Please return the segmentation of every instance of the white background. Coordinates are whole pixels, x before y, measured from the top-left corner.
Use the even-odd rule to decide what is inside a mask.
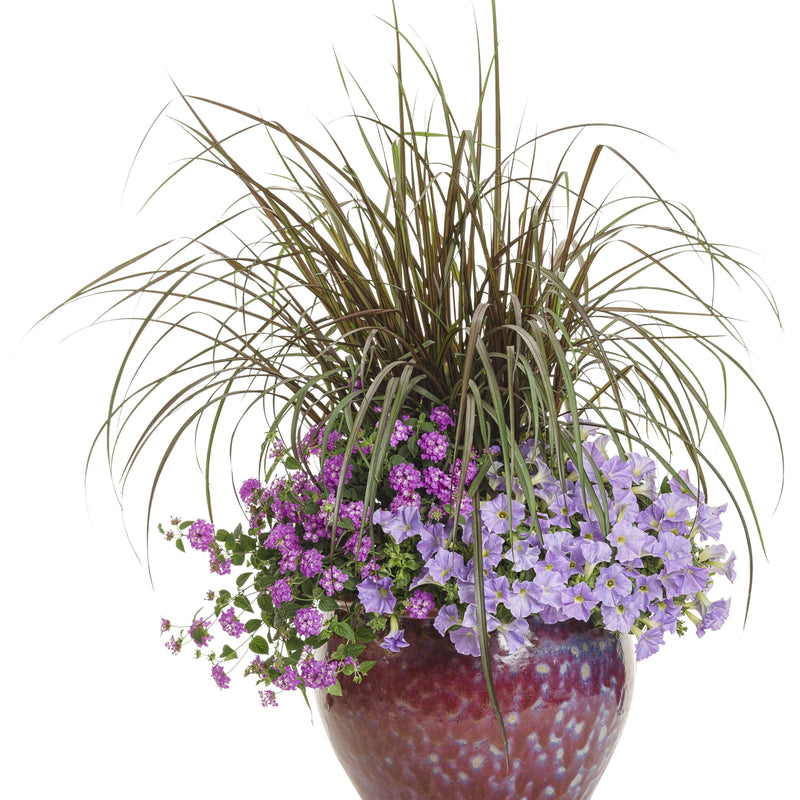
[[[275,2],[151,2],[117,4],[77,1],[17,4],[4,14],[2,161],[2,381],[3,619],[1,784],[8,797],[175,797],[212,798],[227,792],[265,797],[356,799],[319,730],[297,702],[262,710],[250,685],[219,692],[203,664],[168,655],[158,635],[160,616],[190,615],[207,583],[204,563],[152,541],[155,590],[128,543],[100,454],[84,485],[85,452],[101,420],[128,328],[105,326],[64,339],[89,321],[89,308],[74,308],[26,335],[38,318],[100,272],[166,237],[193,234],[222,214],[229,199],[212,180],[178,184],[137,215],[146,195],[193,146],[165,119],[145,147],[123,198],[128,167],[148,125],[180,89],[257,111],[321,138],[317,118],[328,124],[349,111],[336,74],[331,45],[374,97],[391,97],[391,34],[373,15],[389,15],[388,3],[362,0]],[[754,603],[743,633],[746,561],[741,557],[733,616],[725,630],[698,641],[691,634],[639,667],[634,704],[623,740],[595,798],[791,797],[794,785],[798,714],[795,562],[796,430],[794,403],[798,334],[793,302],[797,294],[797,156],[795,119],[798,61],[791,4],[780,2],[526,2],[500,0],[502,66],[508,131],[525,115],[524,128],[531,133],[567,123],[612,121],[644,130],[669,146],[636,146],[636,160],[665,195],[688,203],[711,239],[749,248],[748,262],[768,281],[783,307],[784,331],[780,332],[763,304],[739,303],[752,353],[746,365],[772,401],[783,428],[787,453],[787,491],[777,513],[778,453],[762,419],[748,417],[749,399],[735,391],[725,429],[743,459],[761,513],[771,561],[757,552]],[[454,0],[399,0],[401,24],[418,32],[451,87],[474,88],[474,27],[471,4]],[[157,518],[202,513],[198,472],[188,458],[184,473],[173,472],[156,505]],[[145,554],[140,510],[146,500],[144,479],[131,485],[126,527],[137,553]],[[491,36],[486,2],[476,2],[479,27],[487,45]],[[743,540],[730,514],[729,540],[744,557]],[[250,476],[250,463],[234,464],[237,480]]]

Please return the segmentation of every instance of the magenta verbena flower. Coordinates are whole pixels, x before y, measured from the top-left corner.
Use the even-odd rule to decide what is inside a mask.
[[[347,575],[334,565],[329,568],[324,569],[319,579],[319,583],[328,596],[332,596],[337,592],[342,591],[347,580]]]
[[[324,483],[327,489],[332,492],[337,491],[340,480],[341,472],[344,460],[344,454],[331,456],[325,459],[323,470]],[[345,485],[349,482],[353,473],[353,466],[350,462],[347,467],[345,478]]]
[[[201,519],[197,519],[189,528],[187,532],[187,537],[192,548],[203,551],[208,550],[214,540],[214,526],[210,523]]]
[[[219,617],[220,627],[232,637],[239,638],[245,630],[245,625],[235,618],[235,613],[233,608],[231,607],[222,612]]]
[[[453,418],[453,412],[446,406],[438,406],[433,408],[429,415],[430,421],[437,425],[440,432],[444,432],[447,428],[455,425],[455,422]]]
[[[207,646],[214,637],[208,633],[205,621],[202,619],[196,619],[191,624],[188,632],[191,639],[200,647]]]
[[[229,676],[226,675],[222,666],[217,664],[212,667],[211,673],[214,680],[216,682],[220,689],[224,689],[229,688],[231,680]]]
[[[346,541],[343,548],[344,552],[353,556],[358,562],[366,562],[369,557],[372,544],[371,537],[365,534],[360,535],[356,530]]]
[[[406,603],[406,612],[409,617],[413,618],[424,619],[431,615],[435,608],[435,601],[433,595],[426,591],[418,590],[410,597]]]
[[[268,590],[274,606],[278,609],[283,603],[292,601],[292,592],[290,583],[287,578],[281,578],[272,585]]]
[[[392,434],[391,434],[389,443],[391,447],[396,447],[401,441],[407,441],[413,432],[413,427],[404,423],[410,418],[407,415],[403,420],[396,420]]]
[[[336,663],[332,661],[318,661],[310,657],[301,664],[300,671],[302,678],[306,688],[317,689],[322,689],[333,685],[336,681]]]
[[[283,674],[274,679],[273,683],[280,689],[287,691],[294,691],[300,684],[300,676],[295,668],[290,665],[286,665]]]
[[[264,707],[277,707],[278,703],[276,697],[275,692],[271,690],[260,690],[259,695],[261,699],[261,705]]]
[[[209,552],[209,559],[210,571],[216,574],[223,575],[230,574],[231,570],[231,559],[224,557],[220,550],[214,545]]]
[[[321,552],[315,549],[308,549],[303,552],[299,560],[299,572],[306,577],[312,577],[320,573],[322,569],[323,560],[323,556]]]
[[[242,501],[249,505],[253,503],[256,499],[255,494],[261,487],[260,481],[256,478],[249,478],[243,482],[239,490],[239,494]]]
[[[422,458],[429,461],[438,462],[445,458],[449,444],[447,436],[437,431],[430,431],[421,435],[418,440]]]
[[[416,490],[422,486],[422,474],[413,464],[405,463],[401,463],[395,465],[390,471],[388,479],[389,485],[397,492],[411,492]]]
[[[301,608],[296,612],[295,619],[295,626],[298,633],[302,636],[313,636],[319,634],[322,630],[324,618],[322,613],[316,609],[312,608]]]

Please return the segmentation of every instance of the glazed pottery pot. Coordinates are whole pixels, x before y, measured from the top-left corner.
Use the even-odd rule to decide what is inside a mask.
[[[631,699],[634,665],[632,637],[593,628],[576,620],[550,625],[531,619],[531,633],[525,646],[512,654],[503,651],[499,636],[492,636],[491,655],[496,690],[508,738],[509,759],[507,764],[499,727],[489,704],[480,658],[460,654],[433,628],[432,620],[403,620],[404,637],[410,646],[392,654],[372,642],[360,658],[377,662],[359,686],[343,677],[341,697],[317,691],[319,711],[335,753],[363,800],[583,800],[591,796],[619,739]],[[339,643],[334,637],[328,644],[332,651]]]

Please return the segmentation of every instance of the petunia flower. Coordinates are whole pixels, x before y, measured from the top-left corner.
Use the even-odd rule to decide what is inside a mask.
[[[568,617],[583,621],[588,621],[592,610],[597,603],[597,599],[589,586],[583,580],[576,585],[568,587],[561,592],[561,598],[563,613]]]
[[[483,502],[480,507],[481,521],[489,532],[500,534],[515,530],[525,518],[526,508],[524,504],[504,494],[500,494],[492,500]]]
[[[404,631],[399,629],[386,635],[380,645],[383,648],[391,652],[399,652],[401,648],[408,647],[409,645],[404,638]]]
[[[391,614],[397,601],[391,591],[392,581],[390,577],[383,578],[368,578],[357,585],[358,594],[366,612],[382,614]]]

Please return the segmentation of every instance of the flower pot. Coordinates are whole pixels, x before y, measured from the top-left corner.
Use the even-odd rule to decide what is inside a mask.
[[[634,666],[632,639],[574,621],[549,625],[533,619],[527,644],[512,654],[504,653],[493,635],[491,653],[495,686],[508,737],[509,757],[508,766],[499,729],[488,699],[480,659],[459,653],[433,628],[432,620],[408,620],[403,625],[409,647],[392,654],[373,642],[360,658],[378,662],[359,686],[344,677],[341,696],[316,692],[320,715],[335,752],[363,800],[546,800],[584,800],[591,796],[618,742],[630,703]],[[328,643],[332,651],[339,644],[335,639]]]

